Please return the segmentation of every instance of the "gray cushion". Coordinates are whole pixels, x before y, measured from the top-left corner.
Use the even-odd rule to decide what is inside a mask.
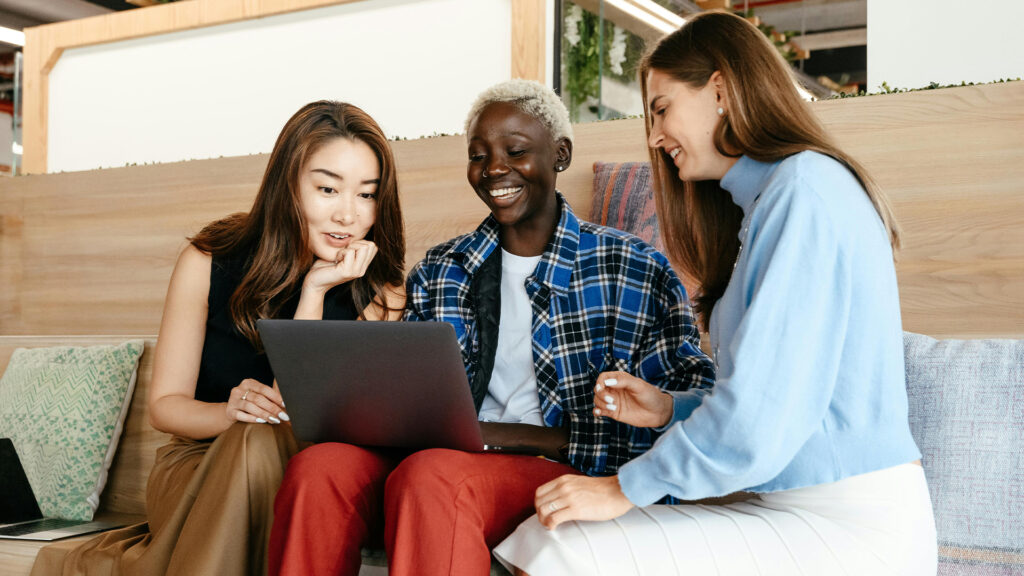
[[[1006,563],[1015,564],[1024,550],[1024,340],[939,340],[907,332],[905,336],[905,355],[911,429],[921,451],[934,509],[942,560],[964,565],[965,571],[951,571],[947,564],[940,572],[946,574],[1006,574]],[[974,550],[972,560],[966,560],[964,549]],[[987,563],[992,570],[981,569]]]

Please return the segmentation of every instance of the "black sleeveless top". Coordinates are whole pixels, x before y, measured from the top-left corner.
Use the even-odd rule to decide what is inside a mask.
[[[248,253],[234,257],[214,256],[212,260],[206,331],[195,395],[196,400],[214,403],[228,401],[231,389],[247,378],[252,378],[268,386],[272,385],[274,377],[265,353],[258,352],[246,338],[239,332],[232,321],[229,304],[231,296],[239,285],[250,264],[251,257]],[[350,282],[331,288],[325,296],[323,318],[335,320],[356,320],[359,314],[352,299]],[[278,318],[293,318],[296,310],[300,294],[297,289],[278,313]]]

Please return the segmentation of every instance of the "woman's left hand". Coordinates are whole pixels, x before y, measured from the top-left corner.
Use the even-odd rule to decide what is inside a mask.
[[[336,286],[364,276],[370,264],[378,250],[375,244],[368,240],[354,240],[348,247],[338,250],[334,261],[316,259],[304,280],[304,289],[309,289],[324,293]]]
[[[624,514],[634,507],[621,490],[617,476],[605,477],[591,477],[570,474],[562,476],[539,487],[536,492],[535,505],[540,523],[550,530],[563,522],[577,520],[602,521],[616,518]]]

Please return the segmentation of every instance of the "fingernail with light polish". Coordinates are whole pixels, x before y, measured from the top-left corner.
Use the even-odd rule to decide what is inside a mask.
[[[290,421],[290,418],[287,413],[283,412],[279,412],[278,417],[283,421]]]
[[[609,411],[615,411],[617,408],[617,406],[613,404],[609,404],[608,403],[607,408]]]
[[[269,420],[270,422],[274,424],[280,424],[281,422],[278,418],[271,416],[270,415]]]
[[[613,396],[609,395],[605,395],[604,398],[605,402],[610,404],[614,404],[615,400]]]
[[[617,385],[617,379],[611,378],[613,379],[607,379],[603,382],[606,386],[613,387]]]
[[[257,418],[256,421],[258,423],[266,423],[266,421],[265,420],[261,418]]]

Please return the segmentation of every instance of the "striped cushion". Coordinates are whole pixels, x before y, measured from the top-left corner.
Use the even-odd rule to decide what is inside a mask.
[[[649,164],[645,162],[630,162],[616,163],[594,162],[594,193],[590,221],[634,234],[663,252],[663,247],[655,211],[655,205]]]

